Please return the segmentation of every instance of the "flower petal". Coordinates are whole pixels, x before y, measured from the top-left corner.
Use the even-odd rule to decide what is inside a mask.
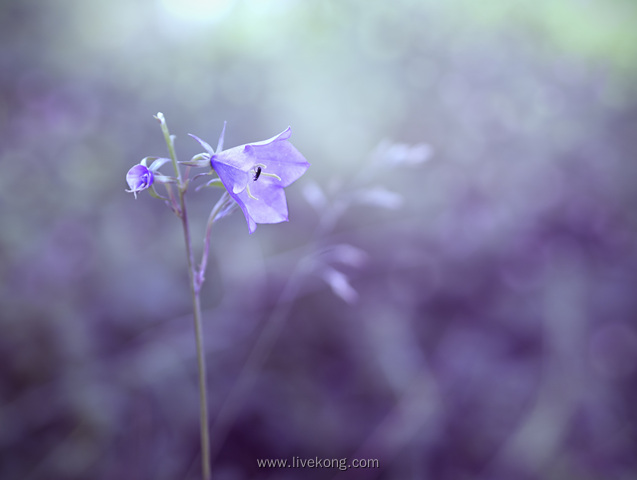
[[[291,130],[289,126],[285,131],[269,140],[245,145],[244,152],[253,159],[252,165],[259,163],[265,165],[264,173],[268,173],[275,174],[281,178],[281,181],[266,177],[266,182],[273,183],[276,181],[279,186],[286,187],[302,176],[310,165],[300,152],[287,140],[291,134]]]
[[[154,177],[153,173],[145,165],[137,164],[127,171],[126,180],[129,186],[131,192],[135,192],[143,190],[149,187],[153,183]]]
[[[257,223],[265,223],[270,224],[288,221],[288,211],[284,188],[267,188],[251,192],[254,198],[248,194],[247,189],[237,194],[230,192],[231,195],[237,203],[243,212],[249,227],[249,232],[252,233],[256,230]]]
[[[291,127],[289,126],[288,125],[287,129],[280,133],[267,140],[257,142],[253,142],[248,145],[253,145],[257,146],[262,145],[266,145],[278,140],[287,140],[290,138],[291,134]]]
[[[252,195],[257,199],[250,198],[246,190],[240,194],[246,206],[249,214],[252,219],[258,223],[276,223],[288,221],[288,207],[284,189],[281,187],[269,187],[265,186],[259,187],[258,182],[254,182],[250,187]]]
[[[255,162],[249,156],[245,154],[244,149],[245,146],[239,146],[220,152],[215,155],[213,160],[219,164],[224,164],[243,171],[246,172],[250,171],[253,167]]]
[[[298,150],[287,140],[291,134],[291,129],[289,128],[271,139],[232,148],[218,153],[214,160],[217,164],[224,164],[245,172],[250,172],[258,164],[264,165],[263,173],[274,174],[280,178],[264,176],[262,178],[264,183],[269,183],[281,187],[286,187],[302,176],[309,166],[308,162]],[[240,191],[245,187],[241,186],[238,191]],[[233,186],[234,191],[238,188]],[[218,168],[213,165],[214,170]]]
[[[211,165],[219,177],[228,192],[236,194],[244,190],[249,180],[249,176],[247,172],[225,161],[225,157],[221,162],[218,157],[231,150],[227,150],[218,155],[213,155],[211,158]]]
[[[154,180],[154,173],[141,163],[130,168],[126,175],[126,180],[130,189],[126,192],[134,193],[135,197],[137,193],[150,187]]]

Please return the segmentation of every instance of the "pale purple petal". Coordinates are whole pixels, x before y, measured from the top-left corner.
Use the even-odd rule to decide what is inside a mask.
[[[257,186],[258,182],[254,182],[251,186],[251,193],[257,199],[251,198],[247,195],[247,191],[241,192],[242,199],[246,205],[250,216],[258,223],[276,223],[284,221],[288,221],[288,208],[284,189],[280,187]]]
[[[266,145],[273,142],[277,140],[288,140],[291,136],[291,128],[289,125],[286,130],[285,130],[279,134],[267,140],[257,142],[253,142],[248,145]]]
[[[245,213],[245,209],[244,211],[245,216],[246,215],[247,220],[249,229],[249,233],[252,234],[256,229],[257,225],[255,221]]]
[[[284,187],[288,186],[303,175],[309,166],[309,164],[303,156],[290,142],[283,140],[277,140],[271,143],[259,145],[251,144],[245,146],[245,153],[249,156],[254,159],[253,164],[261,163],[265,165],[264,172],[278,175],[281,179],[278,184]],[[272,177],[267,177],[268,181],[272,182]]]
[[[264,164],[263,172],[277,175],[281,180],[270,177],[264,176],[263,180],[268,183],[278,182],[278,186],[286,187],[302,176],[309,166],[308,162],[298,150],[287,140],[291,134],[291,130],[289,126],[284,132],[266,141],[252,143],[232,148],[218,153],[215,160],[218,163],[223,163],[247,172],[253,170],[257,164]]]
[[[211,159],[211,165],[230,194],[231,193],[238,193],[244,190],[250,179],[250,175],[245,171],[230,164],[218,160],[219,155],[213,155]]]
[[[256,228],[256,223],[270,224],[288,221],[288,209],[284,189],[282,188],[269,188],[259,191],[251,191],[252,195],[257,199],[249,197],[247,189],[238,194],[230,194],[237,202],[242,210],[248,222],[250,233],[253,233]]]
[[[223,164],[231,166],[234,168],[248,172],[254,167],[254,163],[253,159],[246,155],[244,151],[244,146],[238,146],[222,151],[215,155],[214,161],[218,164]]]

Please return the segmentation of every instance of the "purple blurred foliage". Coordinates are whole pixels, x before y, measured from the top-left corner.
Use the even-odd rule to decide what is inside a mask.
[[[637,473],[637,248],[635,169],[637,110],[634,62],[629,41],[599,52],[583,36],[590,25],[569,14],[564,44],[542,15],[483,16],[487,26],[465,11],[471,2],[374,4],[359,1],[288,3],[271,13],[238,6],[203,29],[161,15],[167,2],[16,3],[0,6],[0,281],[0,479],[197,479],[199,449],[196,363],[180,226],[162,204],[143,195],[134,203],[122,181],[128,167],[147,155],[166,155],[153,113],[165,111],[183,160],[196,152],[184,133],[217,128],[226,120],[236,126],[226,144],[235,146],[292,123],[296,145],[313,165],[308,174],[289,190],[290,224],[262,227],[250,238],[239,214],[216,224],[203,299],[215,478],[503,479],[632,479]],[[258,469],[257,458],[379,458],[379,469]],[[190,204],[194,232],[201,232],[215,196],[208,188]],[[569,1],[539,2],[532,12],[569,13]],[[615,9],[594,1],[585,3],[614,17]]]

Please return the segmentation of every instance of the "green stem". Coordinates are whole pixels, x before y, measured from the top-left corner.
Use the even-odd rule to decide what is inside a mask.
[[[160,122],[162,131],[167,145],[172,163],[176,174],[180,206],[180,211],[176,212],[182,221],[185,242],[189,276],[190,289],[193,305],[193,311],[198,369],[198,374],[200,401],[200,422],[202,465],[202,480],[210,480],[211,476],[210,453],[210,444],[208,426],[206,371],[203,332],[201,319],[200,294],[201,281],[198,274],[195,270],[194,258],[192,250],[185,196],[187,183],[182,182],[182,178],[174,148],[173,138],[170,134],[163,114],[158,113],[156,117]],[[175,198],[170,194],[171,199]]]
[[[159,120],[164,138],[168,147],[169,152],[170,156],[177,180],[181,190],[182,181],[181,180],[181,173],[178,164],[176,154],[175,154],[173,138],[170,134],[163,113],[159,112],[155,117]]]
[[[200,284],[195,273],[195,268],[191,244],[185,198],[183,192],[180,192],[181,214],[186,246],[191,295],[192,296],[198,369],[199,390],[200,398],[200,424],[203,480],[209,480],[211,476],[210,455],[210,445],[208,427],[207,392],[206,381],[206,370],[201,312],[199,292],[200,292]]]
[[[210,440],[208,436],[208,404],[206,382],[206,361],[203,342],[203,329],[201,323],[201,304],[199,300],[199,295],[200,285],[195,274],[195,266],[192,251],[190,237],[190,232],[188,226],[188,216],[186,210],[186,203],[183,192],[180,196],[182,213],[181,218],[184,229],[184,237],[186,241],[186,255],[188,259],[188,271],[190,283],[190,293],[192,297],[192,303],[195,325],[195,339],[197,346],[197,364],[199,372],[199,395],[201,438],[201,466],[204,480],[210,480]]]

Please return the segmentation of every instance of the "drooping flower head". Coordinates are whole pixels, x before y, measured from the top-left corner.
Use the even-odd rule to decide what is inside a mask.
[[[130,189],[126,191],[134,194],[136,198],[137,193],[147,189],[152,185],[155,179],[154,172],[161,166],[170,160],[166,158],[145,157],[139,164],[135,165],[127,171],[126,180]],[[154,160],[150,167],[147,166],[147,160]]]
[[[291,127],[268,140],[243,145],[222,151],[225,126],[223,128],[216,154],[206,142],[191,134],[206,150],[210,156],[210,164],[228,192],[243,211],[250,233],[254,232],[258,223],[268,224],[288,221],[288,209],[284,189],[302,176],[310,165],[303,156],[289,141],[291,134]]]
[[[126,176],[126,180],[129,186],[130,190],[126,190],[132,193],[136,196],[137,193],[150,187],[154,180],[154,175],[152,171],[148,169],[145,165],[137,164],[129,170]]]

